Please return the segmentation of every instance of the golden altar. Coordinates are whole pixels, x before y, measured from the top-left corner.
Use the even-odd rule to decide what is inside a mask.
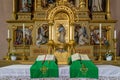
[[[23,0],[25,1],[19,0],[13,0],[13,10],[12,14],[11,19],[7,20],[8,25],[9,24],[8,28],[10,31],[10,37],[11,41],[7,41],[10,43],[8,51],[7,56],[14,51],[17,55],[17,59],[20,60],[27,60],[31,59],[35,60],[35,59],[38,55],[47,54],[54,54],[58,60],[58,64],[67,64],[67,60],[70,55],[76,52],[84,54],[88,54],[91,59],[94,60],[98,60],[100,61],[104,59],[104,55],[108,49],[112,51],[114,54],[114,58],[112,59],[116,61],[117,54],[116,56],[116,45],[115,47],[116,41],[112,39],[114,39],[114,31],[116,20],[115,20],[111,17],[110,8],[110,0],[105,0],[105,2],[101,2],[101,5],[99,4],[98,6],[97,2],[93,2],[90,0]],[[102,27],[102,37],[100,37],[100,23]],[[105,42],[104,44],[105,40],[109,42],[109,47]],[[101,7],[101,9],[100,9],[96,7]],[[97,5],[92,5],[95,3]],[[114,45],[115,46],[110,46],[110,45]]]

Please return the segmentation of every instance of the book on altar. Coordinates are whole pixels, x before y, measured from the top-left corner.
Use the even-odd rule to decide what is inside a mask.
[[[71,56],[69,60],[70,64],[70,78],[91,78],[98,79],[98,69],[96,65],[90,60],[87,54],[82,54],[76,53],[72,55]]]
[[[83,60],[90,60],[87,54],[79,54],[82,61]]]
[[[50,54],[47,54],[46,59],[47,60],[55,60],[55,56]]]
[[[80,56],[79,53],[76,53],[71,56],[72,60],[72,62],[78,60],[80,60]]]
[[[43,61],[45,57],[45,55],[39,55],[36,60],[37,61]]]
[[[55,56],[51,54],[47,54],[45,55],[39,55],[33,65],[31,66],[30,71],[30,77],[33,78],[50,78],[54,77],[58,78],[59,76],[59,72],[58,65],[57,65],[55,60]]]
[[[90,60],[87,54],[82,54],[76,53],[72,55],[71,58],[72,58],[72,62],[78,60]]]
[[[55,56],[50,54],[46,54],[48,55],[39,55],[36,60],[37,61],[50,60],[55,60]]]

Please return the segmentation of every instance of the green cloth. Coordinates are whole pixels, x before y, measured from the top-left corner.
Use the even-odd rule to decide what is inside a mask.
[[[94,66],[94,63],[90,60],[76,60],[78,61],[73,61],[71,65],[70,66],[70,78],[97,78],[98,80],[98,68],[97,68],[95,64]]]
[[[52,77],[52,78],[54,77],[58,77],[59,73],[58,75],[58,65],[54,62],[56,61],[48,61],[46,60],[43,64],[43,61],[35,61],[35,63],[31,66],[30,71],[30,77],[33,78],[48,78]]]

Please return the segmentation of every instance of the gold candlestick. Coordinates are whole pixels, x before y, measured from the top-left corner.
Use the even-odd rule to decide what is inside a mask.
[[[25,38],[23,38],[23,51],[22,58],[23,62],[25,60],[27,60],[27,58],[25,54]]]
[[[8,43],[8,50],[7,55],[5,59],[6,60],[10,60],[10,46],[11,38],[8,38],[6,39]]]
[[[101,45],[102,41],[100,37],[100,39],[99,50],[99,59],[97,60],[101,61],[102,60],[101,53]]]
[[[114,49],[114,61],[117,61],[116,56],[116,45],[117,39],[115,37],[113,40],[114,42],[114,46],[115,44]]]

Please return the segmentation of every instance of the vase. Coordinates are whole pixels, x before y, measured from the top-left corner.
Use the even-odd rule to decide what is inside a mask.
[[[11,60],[14,61],[16,60],[16,56],[11,56]]]
[[[107,56],[106,59],[107,61],[111,61],[112,60],[112,56]]]

